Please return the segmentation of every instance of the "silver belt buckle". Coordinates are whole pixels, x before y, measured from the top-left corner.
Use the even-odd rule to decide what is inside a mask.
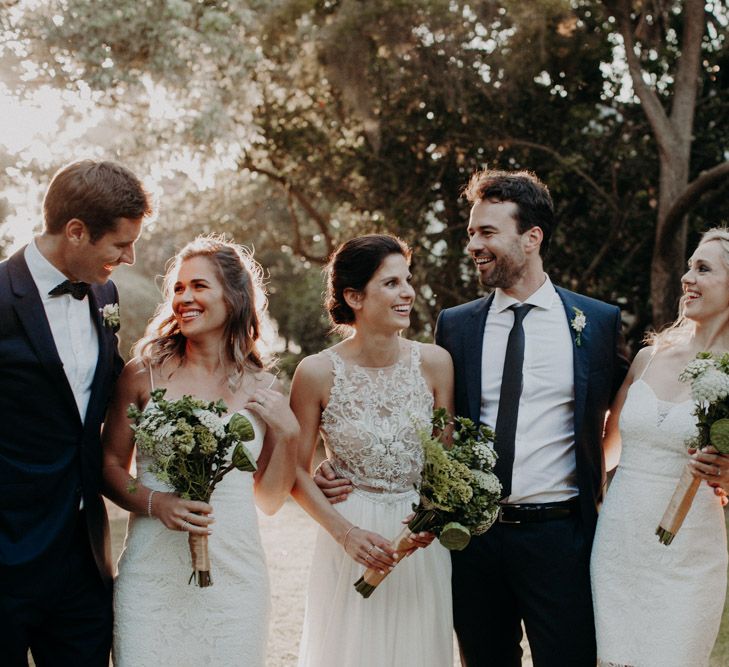
[[[506,524],[511,525],[518,525],[522,523],[520,520],[508,520],[504,519],[503,515],[503,511],[501,506],[498,511],[497,519],[498,523]]]

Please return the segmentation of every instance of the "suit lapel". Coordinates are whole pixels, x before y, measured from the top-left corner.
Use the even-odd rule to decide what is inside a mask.
[[[99,351],[89,401],[89,406],[94,405],[96,400],[98,400],[98,393],[102,387],[102,379],[104,371],[109,364],[109,357],[108,340],[101,314],[100,305],[100,295],[96,294],[99,288],[93,285],[88,296],[91,315],[97,334]]]
[[[570,324],[576,315],[574,308],[578,307],[572,294],[559,287],[554,287],[561,299],[566,313],[570,333],[573,345],[574,393],[575,398],[574,409],[574,427],[575,437],[578,438],[581,432],[584,419],[589,373],[590,365],[589,361],[590,339],[590,332],[589,320],[582,332],[580,345],[577,345],[577,333]]]
[[[462,347],[465,351],[464,358],[467,397],[469,417],[478,424],[480,418],[482,390],[482,365],[484,334],[486,319],[494,297],[494,293],[478,301],[470,316],[470,320],[462,330]]]
[[[61,362],[38,290],[23,257],[24,248],[8,259],[8,268],[12,290],[15,296],[13,307],[24,329],[32,347],[42,366],[78,416],[78,409],[75,399]]]

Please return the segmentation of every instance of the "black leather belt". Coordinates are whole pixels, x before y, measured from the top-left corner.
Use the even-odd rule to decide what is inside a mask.
[[[536,504],[504,504],[500,506],[497,522],[505,524],[516,524],[549,521],[559,519],[564,519],[574,515],[577,513],[579,505],[577,497],[576,497],[563,502]]]

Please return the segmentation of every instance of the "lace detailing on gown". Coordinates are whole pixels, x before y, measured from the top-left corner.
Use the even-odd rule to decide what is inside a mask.
[[[453,664],[451,569],[449,552],[437,542],[403,560],[368,600],[361,597],[352,586],[365,569],[350,558],[323,528],[319,529],[313,557],[298,667],[408,667],[445,667]],[[334,351],[326,351],[333,364],[333,384],[321,424],[330,457],[338,472],[354,481],[355,491],[335,509],[354,525],[393,539],[402,529],[402,519],[411,513],[418,496],[412,485],[419,479],[422,467],[422,450],[417,431],[429,428],[434,399],[420,371],[420,344],[410,342],[410,353],[392,367],[373,369],[347,364]]]
[[[727,555],[725,523],[720,501],[706,484],[702,484],[680,531],[670,546],[660,544],[655,531],[688,458],[685,441],[696,432],[692,400],[675,403],[659,400],[650,386],[641,377],[630,386],[620,418],[622,449],[620,463],[609,489],[599,517],[592,554],[591,569],[599,664],[605,667],[706,667],[719,629],[726,589]]]
[[[118,564],[119,572],[114,588],[114,663],[116,667],[231,665],[264,667],[269,613],[269,590],[267,570],[258,530],[258,521],[254,503],[252,474],[233,470],[218,484],[211,498],[216,520],[209,541],[213,586],[206,589],[187,584],[191,566],[187,533],[169,530],[157,519],[141,515],[130,515],[125,545]],[[144,486],[161,491],[171,491],[149,471],[150,457],[137,453],[137,469]],[[246,412],[254,427],[255,439],[246,444],[255,458],[260,455],[266,426],[256,415]]]
[[[419,479],[423,464],[422,449],[418,434],[420,430],[429,429],[433,405],[433,397],[420,371],[420,344],[410,343],[410,355],[392,366],[384,368],[369,368],[348,364],[332,349],[325,352],[332,362],[334,379],[328,404],[322,415],[321,431],[324,435],[332,464],[339,475],[350,479],[356,487],[392,492],[410,491]]]
[[[677,404],[673,402],[660,399],[656,398],[656,413],[657,417],[656,421],[659,428],[670,412]]]

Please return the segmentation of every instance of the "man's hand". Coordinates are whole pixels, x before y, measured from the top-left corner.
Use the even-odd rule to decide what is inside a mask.
[[[348,479],[337,477],[335,472],[329,461],[325,459],[319,465],[314,472],[313,479],[316,484],[332,505],[346,500],[353,487]]]

